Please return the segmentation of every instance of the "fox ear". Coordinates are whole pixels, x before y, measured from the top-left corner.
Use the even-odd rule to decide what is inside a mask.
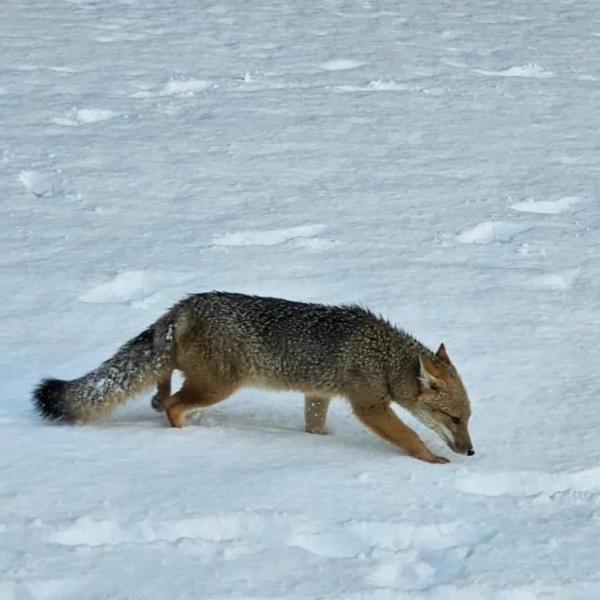
[[[439,386],[438,380],[436,377],[436,368],[432,360],[426,354],[419,354],[419,374],[418,378],[421,389],[429,389],[436,390]]]
[[[439,359],[444,362],[449,363],[451,362],[447,353],[444,343],[441,343],[435,355]]]

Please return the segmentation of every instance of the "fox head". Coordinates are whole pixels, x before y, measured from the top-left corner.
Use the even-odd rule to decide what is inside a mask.
[[[435,359],[422,353],[419,358],[420,363],[418,380],[419,392],[414,409],[415,416],[426,425],[438,433],[453,451],[471,456],[475,453],[468,431],[468,422],[471,414],[469,398],[458,373],[448,356],[444,344],[441,344],[435,355]]]

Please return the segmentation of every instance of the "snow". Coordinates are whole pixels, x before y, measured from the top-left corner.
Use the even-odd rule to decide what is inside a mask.
[[[373,80],[362,86],[350,85],[341,85],[336,87],[336,91],[345,92],[371,92],[375,91],[390,92],[402,92],[402,91],[422,93],[437,93],[437,90],[433,89],[424,89],[414,85],[409,85],[392,80]]]
[[[195,79],[179,80],[172,79],[165,84],[163,88],[163,95],[174,95],[193,94],[197,92],[201,92],[206,90],[213,86],[213,82],[209,81]]]
[[[170,271],[142,270],[127,270],[119,273],[109,280],[92,287],[79,296],[79,301],[102,304],[107,303],[130,302],[142,300],[146,300],[155,294],[158,289],[165,285],[171,285],[175,283],[183,283],[195,279],[195,274]]]
[[[166,3],[155,0],[37,0],[34,7],[16,0],[3,0],[0,23],[0,288],[3,300],[0,310],[0,600],[241,599],[448,600],[595,599],[600,597],[600,426],[596,348],[599,337],[600,253],[598,2],[551,1],[514,3],[274,2]],[[150,393],[96,424],[74,427],[43,424],[31,410],[30,389],[44,376],[76,378],[100,363],[186,293],[222,289],[333,303],[357,302],[381,313],[432,347],[444,341],[471,394],[474,458],[454,455],[435,434],[404,415],[433,451],[452,459],[449,465],[429,465],[404,457],[359,425],[343,401],[333,402],[326,437],[304,434],[302,395],[248,390],[194,417],[187,428],[175,431],[149,405]]]
[[[552,72],[537,64],[532,63],[524,65],[508,67],[508,68],[500,70],[493,70],[475,69],[475,72],[486,75],[501,77],[516,77],[539,78],[549,78],[555,76]]]
[[[485,221],[466,229],[459,234],[456,239],[460,242],[466,244],[488,244],[498,242],[509,242],[513,240],[516,235],[530,229],[527,225],[502,221]]]
[[[505,473],[496,473],[489,475],[468,476],[458,481],[458,488],[467,493],[489,496],[502,496],[506,495],[519,496],[535,496],[546,493],[553,494],[561,492],[600,492],[600,466],[590,469],[569,473],[544,473],[523,471],[523,472],[514,471]]]
[[[50,196],[61,190],[61,180],[59,175],[55,173],[45,173],[32,170],[21,171],[19,175],[19,180],[33,195],[42,197],[45,196]]]
[[[349,59],[340,58],[325,62],[319,65],[320,68],[325,70],[332,71],[341,71],[346,70],[355,69],[364,65],[365,63],[361,61]]]
[[[74,127],[85,124],[95,123],[118,117],[119,113],[114,111],[90,108],[78,109],[74,108],[69,111],[68,112],[66,117],[60,117],[52,118],[51,122],[60,125]]]
[[[580,199],[576,197],[564,197],[556,200],[540,201],[532,200],[528,200],[512,204],[512,208],[518,211],[542,214],[558,215],[573,209],[580,201]]]
[[[325,226],[321,224],[314,224],[288,228],[263,231],[247,231],[235,232],[218,236],[213,239],[213,244],[219,246],[269,246],[282,244],[290,240],[307,239],[315,237],[325,229]]]
[[[580,273],[580,269],[572,269],[556,273],[550,273],[532,278],[531,283],[533,287],[545,288],[559,290],[565,290],[571,288]]]

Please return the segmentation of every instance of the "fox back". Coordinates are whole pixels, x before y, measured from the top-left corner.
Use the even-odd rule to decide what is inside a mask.
[[[182,308],[183,331],[178,346],[182,348],[180,360],[187,361],[184,355],[190,353],[190,362],[197,362],[199,355],[205,358],[215,357],[222,368],[226,365],[231,375],[241,377],[252,383],[278,387],[309,387],[334,393],[343,393],[348,386],[366,379],[380,379],[384,390],[388,387],[383,380],[387,369],[391,366],[401,370],[411,369],[416,378],[418,366],[418,349],[425,349],[409,335],[394,328],[388,322],[359,306],[330,306],[230,293],[213,292],[191,296],[184,301]]]

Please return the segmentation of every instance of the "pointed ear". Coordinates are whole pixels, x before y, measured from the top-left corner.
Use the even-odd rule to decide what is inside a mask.
[[[419,354],[419,374],[418,378],[421,389],[435,389],[440,386],[436,377],[436,373],[437,369],[431,359],[426,354]]]
[[[447,353],[444,343],[441,343],[435,355],[439,359],[444,362],[449,363],[451,362]]]

